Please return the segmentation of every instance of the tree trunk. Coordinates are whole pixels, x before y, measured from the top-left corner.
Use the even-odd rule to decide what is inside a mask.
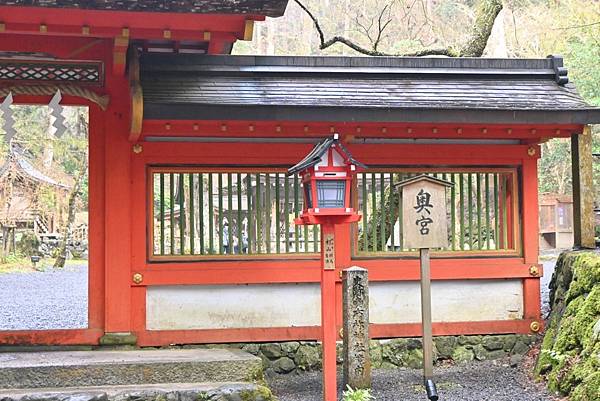
[[[77,199],[80,194],[81,186],[87,172],[88,163],[86,155],[84,156],[82,165],[69,196],[68,207],[68,217],[63,231],[64,235],[58,251],[58,255],[53,268],[63,268],[65,264],[67,256],[67,248],[72,236],[73,225],[75,220],[75,208]]]
[[[400,199],[398,190],[387,185],[382,195],[384,198],[384,209],[378,208],[375,213],[370,216],[367,225],[367,230],[359,235],[359,244],[363,244],[366,240],[366,247],[367,251],[385,251],[385,249],[380,249],[382,230],[385,229],[386,237],[383,244],[386,244],[391,235],[395,223],[399,216],[399,205]],[[399,183],[402,179],[399,174],[393,174],[394,183]],[[367,202],[369,199],[363,199],[363,202]],[[382,211],[386,211],[385,215]],[[367,219],[367,216],[362,217]],[[375,243],[375,248],[372,244]]]
[[[54,158],[54,140],[55,138],[51,128],[51,124],[49,124],[45,134],[46,138],[43,145],[43,158],[42,162],[43,166],[46,171],[51,170]],[[47,115],[48,121],[51,119]]]

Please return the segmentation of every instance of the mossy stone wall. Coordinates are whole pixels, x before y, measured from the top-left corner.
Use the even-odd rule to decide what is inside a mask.
[[[536,366],[536,374],[547,380],[549,389],[570,396],[571,401],[600,401],[600,254],[593,252],[577,252],[564,252],[559,258],[550,286],[551,313]]]
[[[464,363],[476,360],[492,360],[504,358],[510,359],[510,363],[517,363],[525,353],[529,351],[535,339],[533,335],[522,335],[509,334],[505,335],[496,335],[452,336],[434,337],[434,355],[436,362],[451,361],[458,363]],[[306,371],[321,370],[322,347],[319,342],[292,342],[277,343],[250,343],[198,345],[185,345],[181,348],[219,348],[228,347],[241,349],[254,355],[258,356],[262,359],[265,375],[284,374]],[[370,352],[372,367],[379,369],[392,369],[404,367],[415,368],[422,368],[423,355],[420,338],[399,338],[386,340],[370,340]],[[342,364],[342,344],[338,342],[338,364]]]

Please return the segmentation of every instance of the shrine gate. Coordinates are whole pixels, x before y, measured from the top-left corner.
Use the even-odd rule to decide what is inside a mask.
[[[600,123],[600,110],[587,106],[570,83],[560,57],[524,60],[437,58],[293,57],[227,56],[235,40],[251,40],[254,21],[282,15],[288,0],[216,2],[207,1],[176,2],[154,13],[154,1],[43,2],[0,1],[0,101],[11,92],[15,103],[47,104],[58,88],[63,92],[63,105],[87,105],[90,113],[90,192],[89,328],[74,330],[0,332],[0,344],[96,344],[110,336],[143,346],[194,343],[251,342],[319,339],[319,228],[294,226],[293,220],[302,208],[300,179],[284,174],[322,138],[338,132],[347,149],[370,169],[360,173],[353,189],[355,208],[363,213],[361,222],[336,231],[336,271],[355,265],[369,269],[371,304],[371,334],[375,339],[420,335],[418,252],[402,248],[402,209],[393,185],[422,172],[454,183],[448,194],[449,247],[432,251],[433,335],[528,333],[540,331],[540,276],[543,270],[538,261],[538,222],[537,163],[542,142],[552,137],[572,138],[574,157],[576,244],[593,247],[591,190],[578,191],[591,175],[591,134],[587,124]],[[331,305],[341,329],[341,285],[338,281],[337,301]]]

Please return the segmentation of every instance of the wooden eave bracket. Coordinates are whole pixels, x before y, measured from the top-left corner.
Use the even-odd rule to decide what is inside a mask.
[[[245,23],[243,38],[244,41],[252,41],[253,39],[254,29],[254,25],[255,21],[253,20],[246,20]]]
[[[117,37],[114,39],[113,54],[113,75],[123,76],[126,70],[127,56],[127,52],[129,45],[129,29],[123,29],[122,36]]]
[[[128,52],[128,59],[129,63],[128,70],[130,86],[131,102],[131,123],[129,137],[129,141],[134,142],[138,141],[142,133],[143,117],[143,90],[140,81],[140,73],[139,52],[133,47],[131,47]]]

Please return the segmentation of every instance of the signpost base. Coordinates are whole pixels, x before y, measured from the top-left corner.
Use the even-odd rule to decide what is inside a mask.
[[[432,378],[433,372],[433,351],[432,328],[431,297],[431,286],[430,259],[429,248],[420,248],[421,286],[421,302],[422,324],[423,365],[424,369],[424,377],[425,381]]]

